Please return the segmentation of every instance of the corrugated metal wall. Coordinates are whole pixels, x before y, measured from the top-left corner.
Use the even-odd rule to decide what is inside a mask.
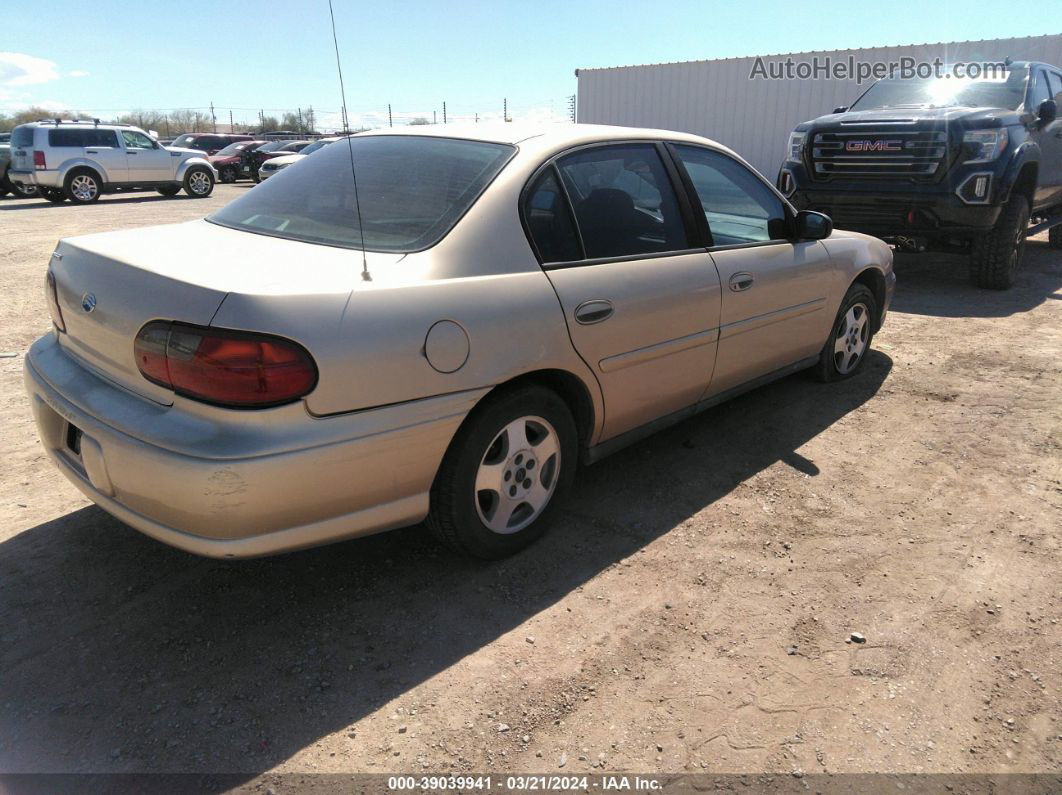
[[[745,58],[578,70],[577,118],[579,122],[660,128],[690,132],[714,139],[737,151],[772,181],[782,160],[789,132],[798,124],[831,111],[835,107],[852,103],[873,81],[857,84],[855,79],[766,80],[749,78],[757,58]],[[1062,34],[1036,37],[830,51],[762,56],[765,62],[791,57],[797,62],[830,56],[835,62],[853,55],[857,60],[891,62],[907,56],[928,63],[939,57],[944,63],[1002,60],[1009,56],[1016,60],[1032,60],[1062,66]]]

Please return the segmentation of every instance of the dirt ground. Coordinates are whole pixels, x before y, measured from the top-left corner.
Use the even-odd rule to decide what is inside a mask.
[[[1033,239],[1017,288],[998,294],[968,287],[962,258],[928,255],[900,260],[898,295],[864,374],[842,385],[820,385],[800,374],[744,396],[582,471],[563,521],[530,552],[496,564],[465,560],[440,548],[420,527],[272,559],[228,563],[200,559],[153,542],[92,506],[54,470],[39,447],[22,386],[23,352],[49,325],[42,287],[49,254],[59,236],[197,218],[247,189],[221,185],[209,200],[109,196],[89,208],[0,198],[0,424],[0,771],[217,771],[255,777],[267,771],[332,772],[562,771],[1055,772],[1062,770],[1062,558],[1059,535],[1062,500],[1062,254]]]

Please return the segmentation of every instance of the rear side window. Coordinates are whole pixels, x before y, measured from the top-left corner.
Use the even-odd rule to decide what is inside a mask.
[[[515,148],[509,145],[460,139],[406,136],[355,136],[348,145],[327,147],[295,168],[283,170],[206,219],[232,228],[314,243],[387,252],[409,252],[427,248],[438,242],[464,214],[513,155]],[[356,208],[351,160],[355,163],[361,224]]]
[[[48,131],[49,145],[53,147],[116,147],[118,142],[114,130],[93,129],[59,128]]]
[[[676,145],[674,150],[689,175],[709,225],[714,245],[737,245],[785,238],[786,215],[783,203],[755,174],[735,160],[723,154],[699,147]]]
[[[627,144],[597,147],[568,155],[557,162],[573,207],[587,258],[598,258],[660,253],[688,249],[689,245],[675,194],[656,148],[651,144]]]
[[[33,147],[33,142],[34,128],[29,126],[23,125],[13,129],[10,142],[12,147]]]
[[[542,263],[570,262],[582,258],[580,241],[571,216],[569,207],[557,181],[553,168],[549,168],[536,181],[527,194],[524,206],[524,216],[533,244]]]

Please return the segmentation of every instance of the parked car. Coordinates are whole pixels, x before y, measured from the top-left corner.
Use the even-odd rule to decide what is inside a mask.
[[[1062,102],[1062,69],[1036,62],[1013,62],[1005,70],[973,79],[948,75],[931,79],[884,80],[874,84],[850,106],[798,126],[790,137],[787,158],[778,176],[778,186],[797,207],[819,210],[830,215],[840,227],[879,235],[904,250],[957,249],[968,251],[971,280],[980,288],[1009,289],[1021,264],[1027,235],[1049,229],[1050,246],[1062,249],[1062,121],[1057,119],[1058,104]],[[1038,224],[1029,229],[1030,217]]]
[[[259,169],[259,180],[264,180],[290,165],[319,150],[340,138],[336,137],[327,137],[311,142],[296,153],[280,155],[264,162]]]
[[[173,140],[173,146],[199,150],[209,155],[213,155],[234,143],[250,141],[255,140],[255,136],[248,134],[185,133]]]
[[[47,200],[57,204],[67,200],[80,204],[94,203],[102,194],[138,190],[156,190],[164,196],[173,197],[183,188],[190,197],[204,198],[212,192],[216,179],[216,173],[202,154],[196,150],[162,146],[141,129],[129,125],[53,120],[20,125],[13,130],[9,177],[17,186],[36,187]]]
[[[29,185],[16,184],[11,181],[8,174],[10,163],[10,145],[6,142],[0,142],[0,197],[5,196],[9,193],[13,194],[16,198],[31,198],[37,195],[37,190],[35,186]],[[4,132],[3,136],[10,140],[10,134]]]
[[[250,158],[251,162],[250,169],[252,178],[256,183],[260,181],[260,169],[265,162],[278,157],[285,156],[298,152],[310,145],[311,141],[294,141],[282,140],[280,141],[271,141],[255,150]]]
[[[224,183],[232,183],[241,178],[253,178],[256,164],[251,155],[255,150],[269,142],[262,140],[253,140],[231,144],[209,158],[210,163],[218,172],[220,181]]]
[[[455,548],[487,558],[511,554],[536,539],[559,509],[579,461],[592,462],[671,423],[769,381],[808,367],[824,382],[852,377],[862,368],[893,293],[892,252],[884,242],[857,233],[832,231],[828,217],[794,208],[731,150],[692,134],[590,125],[549,126],[527,130],[478,126],[372,132],[324,149],[200,221],[62,239],[50,260],[46,296],[55,328],[27,353],[25,377],[41,440],[62,473],[99,506],[149,536],[199,554],[222,557],[259,555],[334,541],[428,520],[429,526]]]

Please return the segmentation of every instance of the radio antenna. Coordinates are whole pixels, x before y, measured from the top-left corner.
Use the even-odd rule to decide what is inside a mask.
[[[367,264],[367,258],[364,241],[364,235],[353,152],[349,127],[344,83],[341,66],[332,0],[328,1],[335,52],[341,92],[344,132],[348,147],[352,175],[354,196],[362,256],[362,281],[372,281]]]

